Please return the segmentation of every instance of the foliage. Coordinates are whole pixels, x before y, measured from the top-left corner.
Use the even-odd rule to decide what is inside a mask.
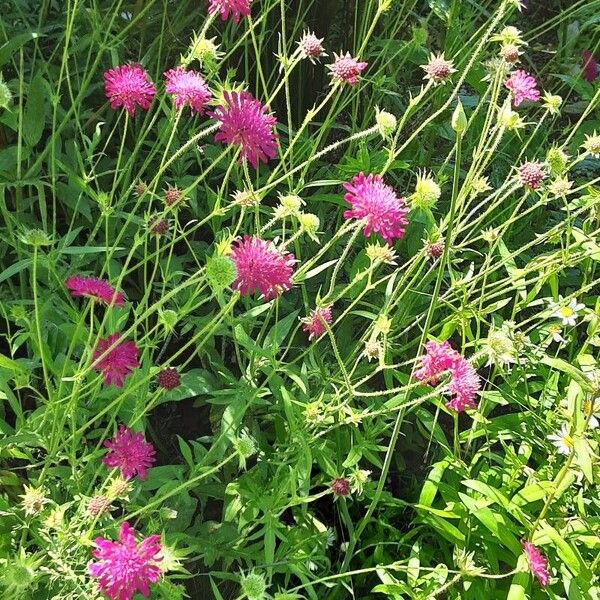
[[[161,536],[160,578],[151,584],[151,598],[399,599],[454,598],[599,598],[600,594],[599,406],[600,286],[600,192],[599,85],[582,53],[598,56],[598,0],[542,2],[447,0],[234,0],[241,14],[209,13],[205,1],[0,2],[0,317],[0,555],[3,598],[68,599],[105,597],[88,565],[131,524],[138,539]],[[149,76],[142,102],[129,112],[105,95],[103,73],[120,65],[136,65]],[[201,74],[213,97],[192,107],[165,88],[163,73],[180,66]],[[242,89],[259,101],[229,125],[255,131],[262,153],[245,154],[246,132],[227,137],[219,117]],[[515,107],[505,82],[515,68],[532,74],[542,97]],[[447,401],[479,384],[472,411]],[[445,347],[445,367],[425,375],[429,353]],[[77,275],[108,281],[96,300]],[[543,554],[536,569],[528,563],[526,540]],[[120,462],[136,463],[138,470],[118,471]],[[266,242],[245,248],[244,235]],[[276,156],[268,142],[276,131]]]

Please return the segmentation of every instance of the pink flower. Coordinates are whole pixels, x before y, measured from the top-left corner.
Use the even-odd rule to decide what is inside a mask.
[[[301,39],[298,43],[302,57],[307,58],[314,64],[314,61],[323,56],[327,56],[322,45],[323,38],[319,38],[313,33],[306,31]]]
[[[99,302],[102,302],[108,305],[114,304],[120,307],[124,306],[124,297],[122,293],[115,290],[107,281],[93,277],[86,277],[81,275],[77,275],[68,278],[65,283],[70,292],[73,297],[88,297]]]
[[[426,353],[421,360],[421,368],[414,372],[415,378],[432,385],[437,385],[440,376],[447,372],[449,376],[447,391],[453,397],[446,403],[446,407],[457,412],[461,412],[467,409],[476,409],[475,401],[477,393],[481,385],[480,379],[472,365],[446,341],[439,343],[431,340],[425,344]]]
[[[94,541],[97,547],[92,553],[97,562],[89,561],[88,568],[92,576],[99,579],[99,586],[111,600],[131,600],[138,590],[146,598],[150,592],[150,584],[157,582],[161,574],[161,570],[158,564],[163,558],[159,555],[161,551],[160,536],[154,535],[144,539],[137,545],[135,538],[135,530],[125,521],[120,528],[118,542],[99,537]]]
[[[513,103],[515,107],[519,106],[525,99],[536,103],[540,98],[540,93],[537,87],[537,83],[534,77],[528,73],[522,70],[515,70],[504,84],[511,91],[513,98]]]
[[[105,89],[106,94],[112,108],[124,107],[130,116],[134,116],[138,105],[142,110],[148,110],[156,93],[156,88],[150,80],[148,74],[140,65],[133,64],[119,66],[104,73]]]
[[[414,372],[415,379],[429,383],[432,385],[438,385],[439,376],[453,368],[460,355],[457,351],[453,349],[449,342],[445,341],[440,343],[434,341],[430,341],[425,344],[426,353],[421,360],[421,368]]]
[[[192,113],[203,114],[206,105],[212,96],[207,84],[200,74],[192,70],[187,70],[180,66],[175,69],[168,70],[164,74],[166,82],[166,92],[172,94],[175,107],[178,110],[188,105]]]
[[[536,546],[529,542],[523,540],[522,545],[528,561],[531,573],[537,578],[541,586],[544,587],[548,585],[550,577],[548,569],[548,561],[542,553]]]
[[[93,359],[92,368],[103,373],[105,385],[110,385],[113,383],[118,387],[122,387],[125,378],[130,375],[135,368],[139,367],[138,358],[138,349],[134,341],[125,341],[118,344],[111,350],[107,351],[114,344],[120,340],[121,335],[117,333],[108,336],[108,338],[99,340],[98,344],[93,354]]]
[[[209,116],[220,122],[220,130],[215,136],[215,140],[241,147],[240,160],[247,159],[256,169],[259,161],[267,162],[269,158],[274,158],[277,152],[277,135],[274,130],[277,122],[275,117],[267,113],[267,107],[263,105],[248,92],[224,92],[225,105],[217,107]]]
[[[226,20],[229,16],[231,12],[233,16],[233,22],[238,23],[241,17],[250,15],[250,5],[253,0],[209,0],[210,4],[208,10],[209,14],[219,12],[222,20]]]
[[[421,65],[421,67],[425,72],[424,79],[430,79],[435,85],[440,84],[444,84],[448,79],[452,73],[456,72],[452,61],[446,60],[443,53],[440,55],[436,55],[432,53],[427,64],[425,65]]]
[[[287,252],[278,250],[271,241],[265,241],[256,237],[245,236],[242,240],[237,240],[236,244],[231,249],[231,257],[235,264],[237,273],[236,278],[233,283],[233,288],[240,291],[243,296],[250,295],[258,290],[264,299],[268,300],[276,297],[283,291],[290,289],[292,285],[291,279],[293,272],[294,256]]]
[[[302,319],[303,325],[303,331],[309,333],[309,340],[320,337],[326,330],[324,322],[328,324],[332,323],[332,315],[331,306],[326,307],[319,307],[314,310],[312,310],[309,316]]]
[[[334,53],[335,60],[333,64],[327,65],[327,68],[331,70],[332,82],[345,82],[351,85],[355,85],[358,81],[359,76],[364,69],[368,66],[368,62],[359,62],[347,52],[345,55],[340,54],[339,56]]]
[[[545,171],[541,163],[535,162],[526,162],[518,168],[520,178],[522,185],[536,191],[539,187],[546,175]]]
[[[128,480],[137,475],[141,481],[146,478],[149,469],[155,462],[155,451],[152,445],[144,440],[144,436],[140,433],[135,433],[130,429],[122,425],[113,439],[104,441],[104,446],[110,450],[102,461],[107,467],[114,468],[118,468],[123,479]]]
[[[353,182],[343,184],[346,190],[345,199],[353,208],[344,212],[344,218],[366,219],[364,234],[367,238],[374,232],[380,234],[388,244],[392,244],[394,238],[402,238],[408,221],[406,217],[408,211],[405,207],[406,203],[404,198],[398,197],[392,188],[384,183],[380,175],[369,174],[366,178],[362,172],[353,178]]]
[[[480,379],[471,363],[461,356],[460,356],[451,369],[451,375],[447,390],[452,396],[451,400],[446,403],[447,408],[451,409],[459,413],[467,409],[472,410],[476,408],[476,404],[475,400],[481,385]]]
[[[595,80],[598,74],[598,64],[589,50],[585,50],[582,54],[583,64],[583,76],[585,80],[591,83]]]

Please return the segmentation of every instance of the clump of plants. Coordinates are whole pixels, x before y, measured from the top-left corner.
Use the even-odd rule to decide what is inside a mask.
[[[582,0],[555,7],[516,0],[310,2],[303,0],[210,0],[203,2],[30,3],[25,0],[11,4],[0,21],[0,202],[3,243],[0,247],[0,590],[8,599],[155,598],[275,599],[596,598],[600,593],[599,481],[600,347],[600,192],[599,51],[593,3]]]

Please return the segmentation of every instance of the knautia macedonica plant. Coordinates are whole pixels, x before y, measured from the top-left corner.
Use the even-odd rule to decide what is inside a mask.
[[[595,598],[600,596],[599,478],[600,216],[600,135],[595,2],[572,2],[562,7],[515,0],[395,3],[388,0],[348,2],[261,0],[183,0],[177,3],[11,3],[2,12],[0,67],[1,344],[0,353],[0,596],[13,599],[270,599]]]

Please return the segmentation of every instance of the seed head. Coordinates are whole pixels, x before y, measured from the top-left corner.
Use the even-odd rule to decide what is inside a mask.
[[[521,182],[524,186],[532,190],[537,190],[540,186],[541,183],[546,176],[546,173],[541,163],[537,162],[530,162],[523,163],[518,169]]]
[[[184,199],[183,191],[176,186],[170,186],[170,184],[164,194],[164,201],[167,206],[173,207],[181,203]]]
[[[425,172],[417,174],[417,180],[414,193],[410,198],[415,207],[422,209],[430,209],[434,207],[441,195],[441,189],[434,179]]]
[[[586,138],[582,146],[584,151],[590,154],[595,158],[600,158],[600,135],[595,132],[591,136],[586,134]]]
[[[553,95],[546,92],[542,98],[544,107],[551,114],[559,114],[560,110],[563,100],[561,96],[557,95]]]
[[[424,69],[425,73],[424,79],[430,79],[435,85],[446,83],[452,73],[456,72],[456,70],[453,66],[453,62],[444,59],[444,53],[436,55],[432,53],[430,56],[429,62],[425,65],[421,65],[421,68]]]
[[[519,62],[520,58],[520,51],[518,46],[514,44],[504,44],[501,49],[501,56],[507,63],[512,64]]]
[[[443,255],[445,244],[444,239],[440,239],[436,241],[425,241],[425,251],[428,257],[432,260],[439,258]]]
[[[320,226],[320,222],[319,218],[315,215],[311,213],[300,213],[299,217],[298,217],[301,228],[311,239],[318,242],[317,234]]]
[[[165,218],[158,215],[154,215],[149,218],[148,223],[148,227],[149,231],[155,235],[160,236],[168,234],[169,228],[169,221]]]
[[[226,256],[218,255],[214,255],[207,259],[206,268],[206,275],[212,289],[216,291],[222,291],[231,285],[235,280],[237,272],[234,262]]]
[[[317,38],[315,34],[309,31],[305,31],[300,41],[298,42],[301,54],[305,58],[309,59],[314,64],[315,60],[319,60],[320,57],[327,56],[324,50],[322,43],[324,38]]]
[[[548,164],[551,175],[562,175],[567,169],[569,157],[564,151],[556,146],[552,146],[547,152],[546,161]]]
[[[111,503],[110,499],[105,496],[101,495],[96,495],[91,498],[88,503],[87,510],[88,515],[95,518],[102,515],[107,512],[110,508]]]
[[[181,381],[181,377],[179,373],[174,367],[169,367],[164,369],[158,374],[156,382],[158,387],[162,388],[166,390],[170,390],[174,389],[180,385]]]
[[[348,496],[350,492],[350,481],[345,478],[336,478],[331,482],[330,488],[336,497],[341,497]]]
[[[25,493],[19,497],[22,498],[21,504],[24,510],[26,516],[34,516],[40,513],[43,509],[44,505],[48,503],[49,499],[45,497],[45,492],[43,489],[25,485],[24,488]]]
[[[396,117],[392,114],[385,111],[381,111],[376,107],[376,122],[380,135],[385,139],[389,138],[393,135],[396,130],[397,126],[397,121]]]
[[[266,596],[267,585],[264,576],[255,572],[251,572],[246,575],[242,575],[240,582],[240,585],[245,598],[249,600],[264,600]]]

